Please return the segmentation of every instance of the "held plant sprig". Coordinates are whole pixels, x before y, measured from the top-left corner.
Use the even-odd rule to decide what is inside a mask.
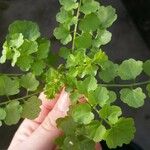
[[[69,95],[72,103],[67,117],[58,119],[57,124],[58,128],[62,129],[64,134],[55,141],[61,150],[93,150],[95,143],[100,141],[105,140],[109,148],[114,148],[123,144],[128,144],[134,137],[135,130],[133,118],[126,118],[122,116],[122,112],[120,107],[115,105],[115,100],[118,99],[130,106],[128,107],[138,108],[144,105],[144,100],[146,96],[150,96],[150,80],[138,82],[136,82],[136,78],[143,73],[149,77],[150,75],[150,60],[144,62],[131,59],[125,60],[120,64],[113,63],[103,51],[102,46],[110,42],[112,34],[107,30],[113,23],[117,17],[115,9],[111,6],[103,6],[94,0],[59,0],[61,5],[60,11],[56,16],[57,21],[59,22],[58,27],[55,28],[54,35],[61,43],[63,45],[60,49],[59,56],[63,58],[65,63],[54,67],[53,63],[52,63],[49,50],[51,45],[49,40],[41,37],[38,25],[30,21],[14,21],[9,27],[8,34],[3,45],[2,57],[0,59],[2,64],[9,60],[12,66],[17,66],[23,72],[20,74],[0,74],[0,95],[3,98],[0,104],[0,124],[4,123],[8,125],[16,124],[21,118],[27,118],[32,119],[36,118],[40,111],[39,107],[41,104],[37,97],[40,92],[44,91],[48,98],[52,99],[64,86]],[[78,101],[82,96],[87,102],[82,104]],[[116,87],[120,89],[120,93],[112,90]],[[23,97],[17,97],[21,92],[25,93]],[[117,77],[120,81],[120,83],[115,83]],[[122,79],[124,84],[120,84]],[[146,93],[142,92],[146,89]]]

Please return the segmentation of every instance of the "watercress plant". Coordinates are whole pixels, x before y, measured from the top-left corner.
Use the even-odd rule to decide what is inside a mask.
[[[17,66],[22,72],[19,74],[0,74],[0,96],[2,96],[2,100],[0,104],[0,124],[4,123],[8,125],[16,124],[22,118],[27,118],[32,119],[36,118],[40,111],[41,102],[38,98],[39,93],[43,91],[49,99],[54,98],[57,93],[59,93],[64,86],[69,95],[72,104],[67,117],[58,119],[57,122],[57,126],[65,133],[55,141],[61,150],[85,150],[93,150],[95,143],[100,141],[105,140],[109,148],[115,148],[123,144],[127,144],[134,138],[135,128],[134,122],[132,118],[127,118],[123,117],[121,108],[115,104],[116,99],[120,100],[128,105],[129,107],[138,108],[144,105],[144,99],[148,96],[150,96],[150,82],[149,78],[150,74],[150,59],[145,62],[132,59],[124,60],[120,65],[111,61],[102,49],[102,47],[111,41],[112,34],[107,30],[117,18],[115,9],[111,6],[104,6],[94,0],[59,0],[61,5],[60,12],[55,16],[59,26],[54,29],[54,36],[60,41],[62,46],[59,51],[59,56],[64,59],[64,63],[57,65],[53,65],[50,55],[51,51],[50,52],[51,45],[49,40],[41,36],[38,25],[36,23],[29,21],[14,21],[9,27],[5,42],[4,41],[2,54],[0,61],[3,65],[7,60],[11,62],[12,67]],[[137,77],[143,73],[148,76],[146,81],[137,82]],[[85,103],[80,103],[79,99],[84,99]],[[20,93],[24,93],[24,97],[19,97]],[[114,87],[120,90],[119,92],[114,91]]]

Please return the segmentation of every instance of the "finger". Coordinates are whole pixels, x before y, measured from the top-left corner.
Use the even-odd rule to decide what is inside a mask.
[[[25,119],[21,124],[14,136],[10,145],[10,147],[14,147],[15,145],[24,141],[38,128],[40,124],[45,118],[49,112],[54,106],[57,100],[60,95],[59,93],[53,100],[48,100],[45,95],[43,91],[38,98],[42,101],[42,105],[40,106],[41,110],[41,111],[38,117],[34,120]],[[64,92],[64,90],[61,91]]]
[[[39,126],[39,124],[31,120],[27,119],[25,119],[21,124],[14,136],[9,146],[8,150],[14,149],[16,145],[17,145],[22,142],[28,139],[28,138]]]
[[[35,120],[36,122],[41,123],[42,123],[45,118],[50,111],[52,110],[56,103],[60,95],[61,94],[57,94],[55,98],[51,100],[48,99],[44,93],[45,92],[42,92],[39,97],[39,98],[42,102],[42,103],[41,107],[40,105],[41,111],[39,115]],[[61,93],[64,92],[64,88],[61,92]]]
[[[100,144],[101,143],[97,143],[95,146],[95,150],[102,150],[102,148]]]
[[[64,92],[62,92],[60,96],[53,109],[49,113],[45,119],[42,123],[37,129],[30,137],[27,141],[28,142],[29,142],[27,149],[34,149],[38,150],[45,149],[53,149],[55,145],[54,146],[54,141],[59,135],[60,137],[61,132],[56,126],[56,121],[58,118],[65,117],[67,114],[67,112],[69,109],[70,102],[68,93]],[[38,146],[37,144],[33,145],[32,141],[34,141],[34,143],[38,143]]]

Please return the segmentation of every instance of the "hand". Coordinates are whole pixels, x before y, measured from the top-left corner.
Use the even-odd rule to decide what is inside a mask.
[[[55,99],[51,101],[48,101],[43,93],[40,94],[39,98],[42,100],[41,111],[38,117],[34,121],[32,120],[25,119],[15,134],[13,139],[8,149],[9,150],[54,150],[56,147],[54,143],[55,139],[61,135],[62,133],[56,126],[56,120],[59,118],[65,117],[69,108],[70,103],[69,96],[65,91],[64,88],[59,96],[58,94]],[[96,144],[96,148],[97,150],[101,150],[100,145],[98,144]]]

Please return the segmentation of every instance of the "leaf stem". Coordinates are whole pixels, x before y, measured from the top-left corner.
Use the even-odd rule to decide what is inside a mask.
[[[131,87],[144,85],[150,83],[150,80],[145,81],[141,82],[127,84],[100,84],[101,86],[108,87]]]
[[[0,75],[13,76],[20,76],[24,74],[7,74],[3,73],[5,74],[1,73],[0,74]]]
[[[14,99],[10,100],[0,103],[0,106],[7,104],[11,101],[19,101],[30,97],[40,93],[40,91],[38,91],[38,92],[30,94],[31,95],[26,95],[26,96]]]
[[[75,42],[77,31],[78,23],[80,12],[81,0],[80,0],[79,5],[77,11],[76,18],[77,16],[77,22],[74,27],[73,36],[72,48],[72,52],[75,48]]]

